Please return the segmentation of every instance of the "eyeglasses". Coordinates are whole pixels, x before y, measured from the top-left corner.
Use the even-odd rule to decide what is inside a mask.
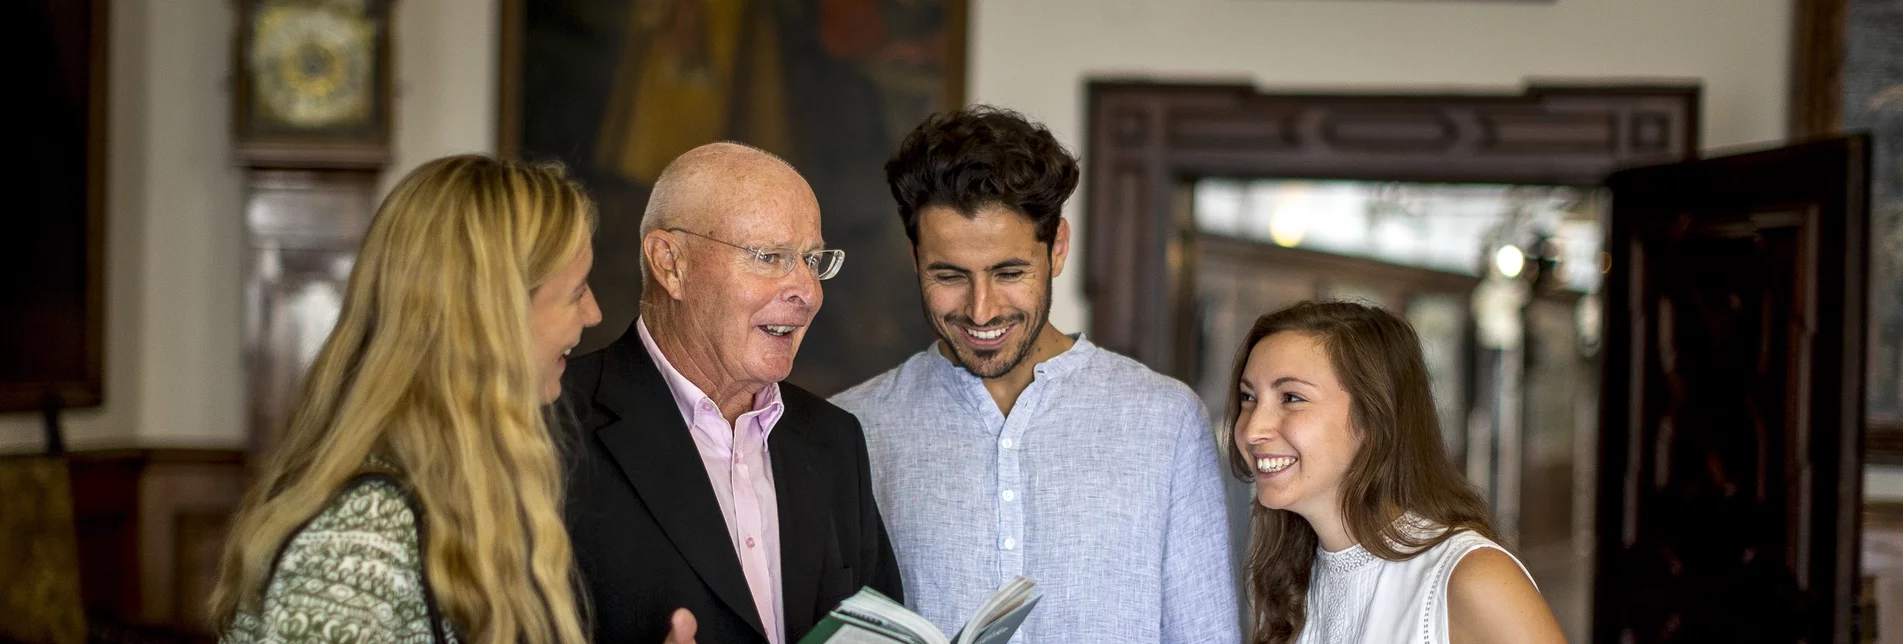
[[[752,271],[765,277],[778,278],[787,276],[794,270],[796,263],[802,261],[806,268],[812,272],[818,280],[827,280],[835,276],[843,265],[845,251],[836,249],[824,249],[802,254],[794,249],[785,247],[759,248],[740,245],[677,227],[670,227],[667,231],[687,234],[745,251],[751,256],[747,264]]]

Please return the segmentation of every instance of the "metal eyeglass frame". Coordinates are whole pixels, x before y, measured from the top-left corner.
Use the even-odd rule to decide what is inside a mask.
[[[759,266],[776,267],[783,265],[766,258],[770,254],[787,254],[798,255],[803,259],[803,263],[821,282],[835,277],[843,266],[844,260],[844,251],[839,249],[823,249],[804,254],[800,254],[789,248],[772,248],[764,249],[737,244],[679,227],[671,227],[663,229],[669,232],[683,233],[732,247],[749,253]],[[775,278],[784,277],[792,272],[792,266],[787,264],[784,268],[770,268],[761,274]],[[823,257],[831,257],[831,262],[823,273],[819,266],[824,262]]]

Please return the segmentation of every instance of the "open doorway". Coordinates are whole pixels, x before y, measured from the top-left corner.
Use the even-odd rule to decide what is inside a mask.
[[[1235,86],[1101,83],[1091,85],[1086,258],[1094,340],[1190,383],[1220,416],[1238,343],[1257,316],[1307,298],[1349,298],[1370,301],[1406,316],[1422,335],[1448,450],[1492,505],[1504,541],[1526,562],[1571,640],[1587,641],[1591,633],[1597,453],[1599,307],[1607,201],[1600,182],[1619,167],[1682,161],[1696,155],[1696,87],[1589,86],[1536,88],[1522,95],[1270,95]],[[1237,544],[1246,543],[1250,497],[1246,483],[1231,486],[1231,530]]]

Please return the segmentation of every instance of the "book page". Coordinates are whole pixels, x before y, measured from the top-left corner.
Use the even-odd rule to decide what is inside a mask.
[[[920,644],[949,644],[947,639],[931,622],[868,587],[845,601],[832,613],[851,622],[860,622],[871,629],[894,633],[904,641]]]
[[[1001,588],[986,601],[959,632],[955,639],[958,644],[972,644],[976,642],[989,641],[1001,632],[1004,636],[997,641],[1005,641],[1017,628],[1041,595],[1031,580],[1021,576]]]

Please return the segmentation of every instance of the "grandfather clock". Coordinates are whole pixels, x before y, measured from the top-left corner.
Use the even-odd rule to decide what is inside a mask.
[[[234,127],[237,158],[246,170],[245,222],[247,235],[245,350],[248,390],[249,449],[254,457],[268,453],[282,435],[300,379],[335,322],[356,250],[375,210],[378,175],[390,158],[390,0],[239,0],[239,25],[235,48]]]

